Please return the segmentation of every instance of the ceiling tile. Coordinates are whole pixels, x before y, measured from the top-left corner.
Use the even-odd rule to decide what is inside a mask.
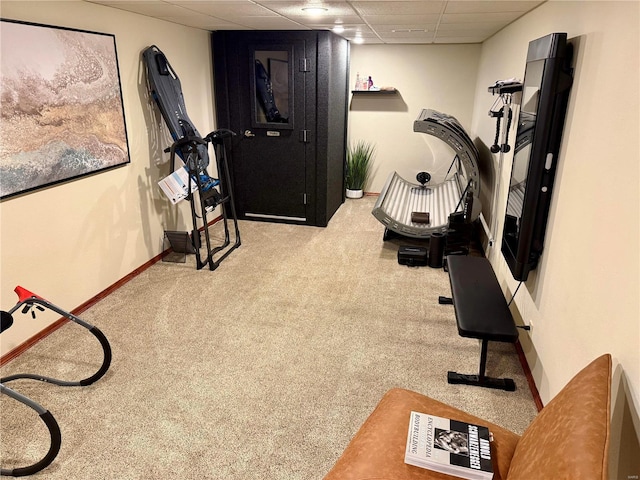
[[[388,33],[394,33],[395,29],[395,33],[404,32],[418,33],[425,30],[432,32],[435,31],[437,24],[385,24],[383,25],[377,25],[373,28],[375,28],[376,32],[381,33],[381,32]]]
[[[255,30],[288,30],[331,29],[337,24],[345,25],[345,31],[339,35],[353,39],[358,31],[370,43],[480,43],[546,0],[308,0],[83,0],[180,24],[208,30],[250,29]],[[302,8],[311,5],[321,5],[327,9],[324,14],[313,16],[303,14]]]
[[[413,39],[399,37],[393,38],[383,37],[383,43],[388,44],[428,44],[435,43],[432,37],[418,38],[411,38]]]
[[[373,38],[378,36],[374,31],[370,29],[365,27],[366,28],[358,29],[353,32],[349,32],[349,36],[360,36],[363,38]]]
[[[179,6],[166,3],[161,1],[155,0],[142,1],[138,0],[94,0],[90,3],[98,3],[107,6],[118,8],[152,17],[175,17],[192,15],[193,12]]]
[[[328,24],[334,25],[339,24],[355,24],[362,23],[362,19],[356,15],[346,16],[336,15],[338,16],[327,15],[320,17],[296,16],[287,16],[291,19],[303,24],[311,26],[325,25]]]
[[[446,14],[442,15],[441,23],[484,23],[497,22],[501,23],[505,26],[520,17],[522,14],[515,12],[504,12],[502,13],[484,13],[462,14]]]
[[[419,24],[417,25],[426,24],[436,24],[439,18],[438,15],[368,15],[363,17],[365,21],[372,25],[393,24],[404,25]]]
[[[353,7],[357,10],[360,15],[413,15],[440,14],[442,10],[442,4],[446,2],[433,1],[424,1],[420,2],[416,1],[371,1],[367,2],[357,1],[352,3]]]
[[[471,36],[484,35],[485,38],[492,35],[501,29],[502,25],[477,23],[475,24],[440,24],[437,30],[438,36],[445,36],[449,35],[456,36]]]
[[[481,43],[486,37],[482,35],[476,36],[441,36],[437,35],[433,43],[441,44],[450,43]]]
[[[277,17],[245,17],[234,19],[234,22],[256,30],[308,30],[311,28],[302,24],[283,17],[275,16]]]
[[[384,44],[385,42],[377,37],[373,37],[369,38],[366,38],[360,43],[368,45],[377,44]],[[360,44],[356,44],[351,37],[344,37],[346,38],[352,42],[352,46],[355,45],[356,47]]]
[[[237,24],[205,15],[196,15],[192,16],[168,17],[157,17],[163,20],[191,27],[207,30],[243,30],[248,28]]]
[[[225,1],[213,2],[191,1],[185,2],[178,4],[183,8],[193,11],[221,18],[229,17],[248,16],[277,16],[277,14],[269,9],[251,2],[245,1]]]
[[[364,24],[359,24],[340,24],[344,30],[342,34],[344,36],[348,34],[355,34],[356,32],[373,34],[372,29],[368,25]],[[313,26],[316,28],[325,29],[333,29],[337,24],[318,24]]]
[[[480,1],[456,0],[450,0],[446,2],[445,13],[490,13],[513,12],[524,13],[531,10],[544,2],[542,1],[510,1],[506,0],[498,1],[490,1],[486,0]]]
[[[477,28],[485,30],[500,29],[504,27],[504,24],[501,22],[475,22],[465,23],[459,22],[453,23],[441,22],[439,25],[439,29],[448,31],[453,30],[466,30],[474,28]]]
[[[433,32],[407,33],[401,32],[395,33],[387,32],[383,33],[385,34],[380,34],[380,37],[385,41],[403,39],[410,43],[419,42],[429,42],[433,41],[434,36]]]

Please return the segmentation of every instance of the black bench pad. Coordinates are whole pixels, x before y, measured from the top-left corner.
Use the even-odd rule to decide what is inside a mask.
[[[481,339],[482,343],[479,374],[475,376],[448,371],[448,383],[472,385],[509,391],[514,391],[517,387],[511,378],[493,378],[485,375],[488,346],[489,341],[516,342],[518,338],[516,326],[490,262],[483,257],[457,256],[449,255],[447,261],[450,281],[458,331],[460,336]]]
[[[451,255],[447,257],[447,262],[458,331],[461,336],[486,340],[515,343],[518,338],[518,333],[511,313],[489,260],[483,257],[459,256]]]

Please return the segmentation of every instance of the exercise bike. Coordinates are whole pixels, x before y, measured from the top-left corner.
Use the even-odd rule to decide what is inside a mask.
[[[62,386],[85,386],[90,385],[103,377],[109,368],[112,357],[111,347],[106,337],[99,329],[22,287],[17,286],[14,290],[18,296],[18,303],[8,311],[0,311],[0,334],[13,325],[13,313],[20,309],[22,314],[31,313],[32,318],[36,319],[36,311],[51,310],[87,329],[97,338],[102,347],[104,356],[102,364],[96,373],[84,379],[77,381],[67,381],[36,374],[16,374],[0,378],[0,393],[8,396],[36,411],[47,427],[51,438],[50,447],[45,456],[39,461],[29,466],[10,469],[0,469],[0,475],[17,477],[31,475],[42,470],[51,464],[58,454],[61,444],[61,432],[55,417],[46,409],[36,402],[6,386],[5,383],[19,379],[30,379]]]

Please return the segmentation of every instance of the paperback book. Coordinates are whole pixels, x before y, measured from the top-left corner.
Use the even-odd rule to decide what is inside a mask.
[[[493,474],[490,446],[490,433],[488,428],[481,426],[412,411],[410,418],[405,456],[405,463],[415,466],[470,480],[492,480]]]

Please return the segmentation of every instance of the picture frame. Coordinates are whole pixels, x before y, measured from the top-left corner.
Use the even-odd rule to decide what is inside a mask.
[[[0,19],[0,96],[0,200],[6,199],[130,164],[130,157],[115,39],[111,34],[5,19]]]

